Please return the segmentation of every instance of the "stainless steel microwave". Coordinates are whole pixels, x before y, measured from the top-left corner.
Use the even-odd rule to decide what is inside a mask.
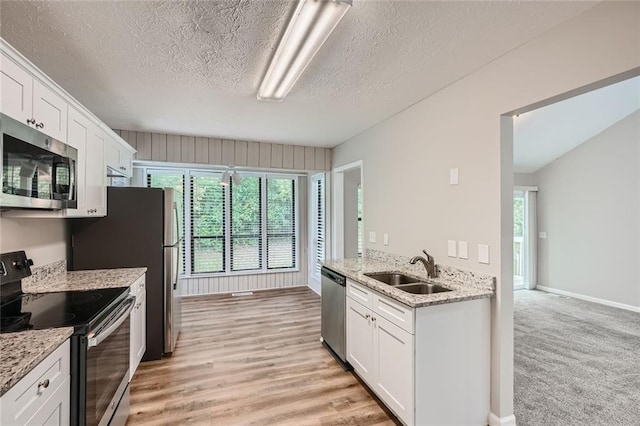
[[[0,113],[0,141],[2,177],[2,191],[0,195],[0,208],[56,209],[77,208],[77,194],[76,175],[78,153],[76,149],[41,132],[35,128]]]

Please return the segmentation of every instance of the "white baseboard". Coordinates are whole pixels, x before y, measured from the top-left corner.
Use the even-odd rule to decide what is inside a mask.
[[[516,419],[514,415],[507,416],[501,418],[494,414],[495,413],[490,413],[489,418],[489,425],[492,426],[516,426]]]
[[[321,294],[321,287],[320,283],[315,283],[310,281],[308,285],[309,288],[320,296]]]
[[[620,303],[607,300],[579,294],[557,289],[538,285],[535,289],[551,293],[561,295],[578,299],[600,304],[617,308],[631,311],[640,313],[640,307]]]

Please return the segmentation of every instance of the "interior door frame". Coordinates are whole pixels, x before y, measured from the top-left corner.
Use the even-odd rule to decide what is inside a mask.
[[[331,257],[327,256],[327,258],[336,259],[340,259],[344,257],[344,224],[344,175],[348,172],[359,169],[362,194],[362,202],[364,207],[365,199],[364,168],[364,162],[359,160],[339,167],[334,168],[332,172],[333,188],[332,201],[333,209],[331,233],[332,237],[331,252]],[[365,228],[365,220],[366,216],[363,207],[362,224],[363,233]]]

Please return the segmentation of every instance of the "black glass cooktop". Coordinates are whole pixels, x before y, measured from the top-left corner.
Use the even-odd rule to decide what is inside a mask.
[[[0,332],[4,333],[28,330],[33,330],[63,327],[74,327],[76,334],[85,333],[104,316],[109,313],[116,304],[126,296],[128,288],[108,288],[85,291],[73,291],[31,294],[19,294],[4,302],[0,306]]]

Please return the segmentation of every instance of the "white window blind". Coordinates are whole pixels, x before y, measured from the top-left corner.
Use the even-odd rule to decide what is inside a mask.
[[[313,274],[320,280],[321,261],[322,263],[325,259],[325,229],[326,225],[325,206],[325,180],[324,176],[317,176],[312,181],[313,213],[313,227],[314,269]]]
[[[191,270],[192,274],[203,273],[225,272],[225,217],[226,213],[225,204],[225,189],[220,183],[221,178],[220,174],[197,174],[190,177],[191,244]]]
[[[172,188],[174,191],[174,199],[177,204],[178,210],[178,234],[181,239],[180,250],[181,262],[180,271],[184,274],[186,266],[185,237],[184,193],[185,189],[185,182],[184,173],[180,171],[147,170],[147,187],[154,188]]]
[[[296,227],[295,178],[267,178],[267,185],[266,189],[267,197],[267,224],[266,228],[267,242],[267,269],[273,269],[292,268],[296,266]]]
[[[241,178],[240,185],[231,184],[231,205],[230,212],[231,216],[230,251],[231,271],[262,270],[262,178],[254,176],[246,176]]]
[[[167,187],[175,189],[179,212],[180,234],[184,236],[182,248],[182,272],[187,275],[261,273],[277,270],[282,271],[298,268],[297,177],[289,175],[248,172],[240,172],[241,182],[237,185],[231,182],[229,186],[221,185],[222,172],[183,168],[144,168],[148,187]]]

